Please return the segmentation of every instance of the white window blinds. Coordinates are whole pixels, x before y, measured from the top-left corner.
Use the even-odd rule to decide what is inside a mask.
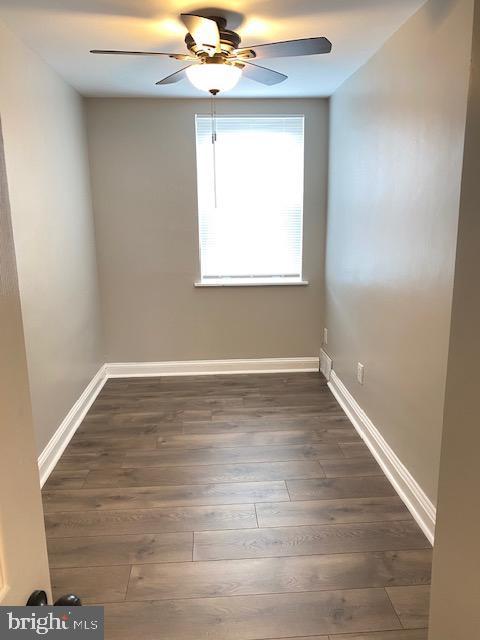
[[[216,144],[212,143],[213,124],[210,116],[196,116],[196,125],[199,226],[202,282],[217,281],[265,280],[300,281],[302,274],[303,191],[304,175],[304,116],[233,116],[215,118]]]

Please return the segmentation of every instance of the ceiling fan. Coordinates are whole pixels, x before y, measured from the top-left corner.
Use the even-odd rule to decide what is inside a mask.
[[[181,18],[188,31],[185,41],[189,54],[181,54],[138,51],[104,50],[93,49],[91,53],[100,54],[151,56],[165,56],[189,63],[179,70],[157,82],[156,85],[167,85],[181,81],[186,77],[199,89],[209,92],[213,95],[232,89],[237,83],[242,75],[265,85],[275,85],[287,79],[286,75],[256,64],[251,60],[275,57],[289,57],[331,53],[332,45],[326,37],[319,37],[264,44],[248,48],[240,47],[241,39],[237,33],[227,28],[226,18],[215,16],[205,17],[192,14],[181,14]]]

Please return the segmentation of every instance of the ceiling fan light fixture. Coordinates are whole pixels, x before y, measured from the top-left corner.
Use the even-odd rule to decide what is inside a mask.
[[[240,67],[230,64],[213,64],[206,62],[198,65],[194,65],[186,69],[186,73],[188,78],[193,85],[200,90],[212,93],[215,92],[224,92],[233,89],[239,81],[243,71]]]

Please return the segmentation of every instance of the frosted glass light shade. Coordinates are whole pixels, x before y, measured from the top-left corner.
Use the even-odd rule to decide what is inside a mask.
[[[215,91],[223,92],[230,90],[235,87],[239,80],[242,72],[240,68],[229,64],[208,64],[204,63],[187,68],[186,73],[189,80],[195,87],[206,92]]]

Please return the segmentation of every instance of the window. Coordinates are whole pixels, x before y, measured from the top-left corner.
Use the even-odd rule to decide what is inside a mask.
[[[304,178],[304,116],[239,116],[217,117],[214,124],[211,116],[196,116],[198,202],[201,275],[201,284],[221,285],[238,284],[273,284],[302,283],[303,186]]]

